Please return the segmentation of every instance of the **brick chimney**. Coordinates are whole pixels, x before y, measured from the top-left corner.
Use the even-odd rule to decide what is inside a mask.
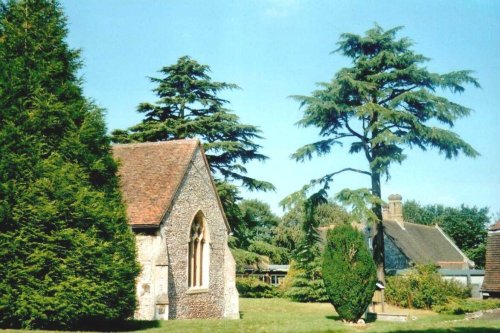
[[[383,219],[386,220],[392,220],[398,222],[403,228],[403,219],[402,200],[402,196],[398,194],[391,194],[388,198],[388,204],[383,207]]]

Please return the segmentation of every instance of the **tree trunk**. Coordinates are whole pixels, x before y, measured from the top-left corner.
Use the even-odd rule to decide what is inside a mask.
[[[384,239],[382,219],[382,208],[380,204],[375,204],[372,210],[378,218],[376,225],[372,228],[372,232],[373,256],[377,269],[377,279],[385,285],[385,281],[384,260],[385,256],[384,249]],[[380,198],[381,198],[380,173],[373,172],[371,177],[372,183],[372,194]]]

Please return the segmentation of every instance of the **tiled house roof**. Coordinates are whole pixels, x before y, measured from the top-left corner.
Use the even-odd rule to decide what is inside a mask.
[[[171,207],[175,196],[198,149],[201,149],[204,158],[203,150],[198,140],[192,139],[188,140],[178,140],[158,142],[113,145],[113,155],[119,164],[120,185],[126,207],[129,224],[133,227],[155,227],[159,226],[165,214]]]
[[[496,221],[498,222],[490,228],[490,230],[487,241],[486,260],[485,271],[485,275],[482,290],[488,292],[500,293],[500,221]]]
[[[498,221],[488,229],[491,231],[499,231],[500,229],[500,220]]]
[[[395,221],[389,220],[383,220],[384,232],[409,260],[417,264],[424,264],[433,263],[438,265],[442,268],[457,269],[461,269],[470,264],[468,260],[447,236],[442,232],[439,227],[423,225],[405,222],[401,224]]]

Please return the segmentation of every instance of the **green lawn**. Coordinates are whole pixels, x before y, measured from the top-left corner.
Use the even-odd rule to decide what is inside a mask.
[[[347,325],[338,320],[331,304],[296,303],[281,299],[240,299],[241,320],[199,320],[162,322],[161,327],[150,331],[179,332],[274,332],[348,332],[352,331],[375,332],[397,332],[401,331],[426,332],[500,332],[500,321],[495,319],[462,321],[463,316],[436,315],[432,314],[418,315],[419,319],[406,323],[397,323],[378,321],[359,328]]]
[[[355,327],[347,325],[339,321],[331,305],[327,304],[312,304],[295,303],[281,299],[240,299],[241,320],[175,320],[155,323],[142,332],[207,332],[211,333],[228,332],[328,332],[398,332],[402,331],[415,332],[500,332],[500,320],[491,318],[463,321],[464,316],[437,315],[428,313],[415,313],[418,319],[405,323],[395,323],[378,321],[369,323],[362,327]]]

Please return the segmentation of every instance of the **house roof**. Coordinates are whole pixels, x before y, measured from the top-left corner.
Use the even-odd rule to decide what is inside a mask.
[[[487,241],[486,258],[485,271],[485,275],[482,287],[482,290],[488,292],[500,292],[500,233],[489,233]]]
[[[208,163],[199,140],[193,139],[168,141],[126,144],[119,144],[112,147],[114,157],[119,163],[118,173],[120,178],[120,186],[127,212],[128,222],[131,226],[137,228],[158,227],[166,213],[170,210],[176,194],[198,149],[200,150],[206,166],[209,173]],[[217,195],[218,202],[227,227],[228,224],[219,199]],[[212,179],[211,184],[216,189]]]
[[[500,230],[500,221],[499,219],[496,223],[489,228],[490,231],[496,231]]]
[[[175,194],[183,179],[189,165],[199,144],[197,140],[177,140],[171,141],[145,143],[121,144],[113,146],[113,154],[119,165],[120,185],[126,207],[129,224],[137,227],[158,226],[166,211],[170,208]]]
[[[417,264],[423,264],[434,263],[444,268],[461,268],[466,262],[468,265],[468,260],[460,251],[452,241],[437,227],[404,222],[404,229],[397,221],[388,220],[383,221],[385,235],[391,238],[395,245],[412,261]]]

